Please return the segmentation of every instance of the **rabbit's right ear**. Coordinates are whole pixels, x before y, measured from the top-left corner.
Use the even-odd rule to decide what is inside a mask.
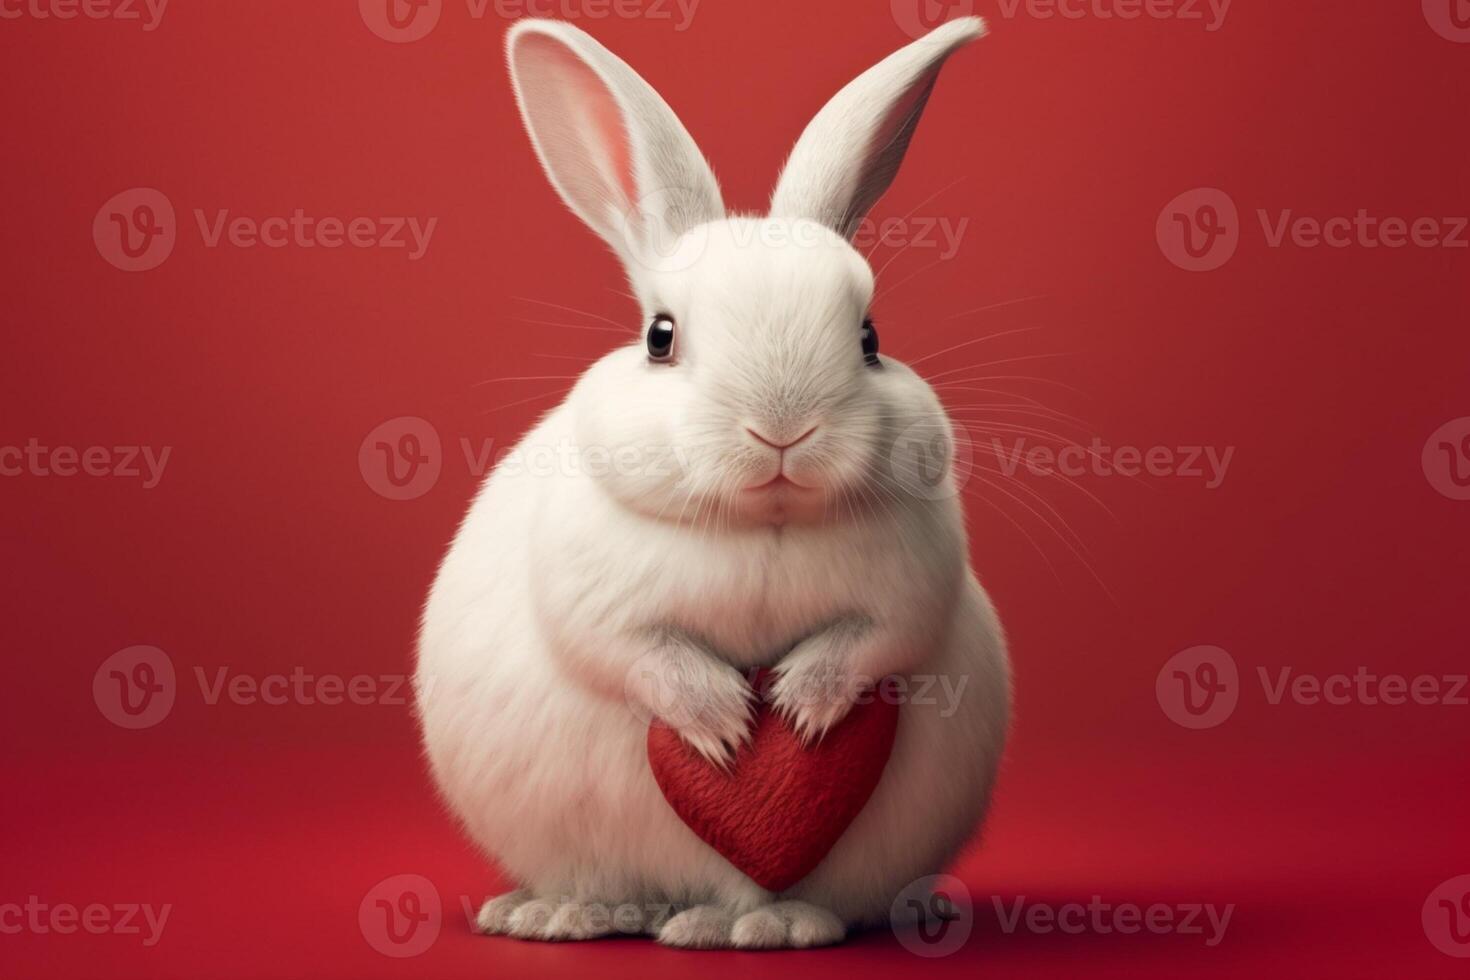
[[[708,164],[671,108],[633,69],[584,32],[563,22],[524,18],[507,33],[507,56],[518,105],[540,162],[564,202],[630,265],[671,243],[693,227],[725,217],[720,191]]]
[[[771,216],[817,220],[851,240],[865,216],[892,184],[943,65],[955,51],[986,33],[985,23],[980,17],[963,17],[947,23],[889,56],[847,85],[813,119],[793,149],[772,198]]]

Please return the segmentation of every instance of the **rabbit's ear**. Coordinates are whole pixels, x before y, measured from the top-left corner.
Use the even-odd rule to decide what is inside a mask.
[[[772,217],[814,219],[851,239],[863,218],[887,190],[894,179],[942,66],[954,51],[985,34],[985,23],[980,17],[966,17],[949,22],[886,58],[843,88],[812,120],[792,151],[774,192],[771,208]]]
[[[584,32],[563,22],[524,18],[507,33],[507,56],[518,105],[540,162],[565,203],[629,263],[642,260],[649,250],[663,248],[693,227],[725,216],[721,195],[710,167],[671,108],[633,69]]]

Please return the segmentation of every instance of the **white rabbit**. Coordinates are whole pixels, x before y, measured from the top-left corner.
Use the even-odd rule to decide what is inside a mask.
[[[485,904],[477,920],[482,932],[548,940],[582,939],[637,929],[675,947],[809,947],[842,941],[848,928],[886,922],[899,891],[942,868],[980,827],[1006,735],[1010,674],[1000,624],[972,571],[954,472],[951,425],[932,389],[905,365],[880,354],[869,314],[875,276],[848,239],[893,179],[946,57],[985,32],[982,20],[963,17],[900,50],[849,84],[816,117],[794,148],[765,217],[728,217],[712,171],[671,109],[632,69],[582,31],[560,22],[528,18],[512,26],[506,47],[518,102],[540,162],[567,205],[620,255],[643,309],[643,336],[601,358],[486,480],[442,565],[424,611],[416,685],[426,753],[442,794],[474,840],[522,887]],[[726,766],[750,729],[752,698],[748,669],[774,666],[773,706],[811,740],[846,716],[861,678],[928,675],[964,685],[956,703],[904,702],[892,753],[874,794],[819,866],[782,895],[768,893],[694,834],[669,807],[652,776],[645,745],[650,717],[663,719],[714,764]],[[940,450],[937,480],[911,458],[915,442]]]

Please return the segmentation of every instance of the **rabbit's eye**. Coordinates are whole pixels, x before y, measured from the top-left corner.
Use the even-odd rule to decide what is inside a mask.
[[[865,361],[869,367],[881,367],[879,356],[879,338],[874,321],[870,318],[864,321],[861,337],[861,345]]]
[[[674,351],[675,331],[675,323],[671,316],[661,314],[655,317],[647,332],[647,347],[650,360],[660,363],[666,363],[672,360]]]

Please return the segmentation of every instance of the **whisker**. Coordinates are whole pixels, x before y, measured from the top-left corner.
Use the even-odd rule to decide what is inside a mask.
[[[1047,566],[1053,576],[1059,584],[1064,584],[1058,569],[1036,539],[1017,521],[994,501],[985,495],[974,494],[961,490],[966,497],[979,500],[1001,515],[1005,520],[1013,526],[1032,547]],[[910,493],[914,492],[911,487],[899,480],[900,489]],[[990,483],[982,475],[979,479],[983,482]],[[900,472],[905,472],[904,468],[900,468]]]
[[[1100,577],[1089,561],[1072,544],[1066,536],[1062,534],[1042,515],[1020,498],[1012,494],[1003,487],[981,475],[981,481],[1014,501],[1042,521],[1073,554],[1112,601],[1117,602],[1117,598]]]
[[[1090,434],[1094,432],[1096,427],[1077,417],[1037,403],[1025,403],[1018,405],[1002,403],[979,404],[955,406],[949,414],[972,414],[990,412],[1006,415],[1016,415],[1027,416],[1070,425]]]
[[[601,358],[597,357],[587,357],[576,355],[568,355],[545,353],[534,353],[529,356],[534,358],[554,360],[559,360],[568,361],[585,364],[591,364]]]
[[[1095,558],[1085,541],[1065,519],[1061,513],[1046,497],[1030,486],[1006,472],[1004,466],[993,468],[982,466],[982,470],[1003,480],[1016,491],[1023,492],[1032,500],[1047,510],[1070,535],[1079,548],[1090,558]]]
[[[565,381],[576,380],[581,376],[573,375],[566,376],[527,376],[494,378],[475,383],[472,387],[481,387],[491,384],[517,382],[540,381]]]
[[[1039,331],[1043,329],[1040,325],[1009,330],[972,339],[905,363],[911,368],[937,357],[984,342],[1014,335]],[[968,365],[964,370],[984,365]],[[932,382],[932,378],[924,377]]]
[[[881,290],[872,298],[875,304],[881,298],[891,293],[926,272],[943,263],[947,259],[939,258],[896,283]]]
[[[955,383],[1001,381],[1029,382],[1059,387],[1086,397],[1086,393],[1073,386],[1054,379],[1031,376],[999,375],[986,375],[973,377],[952,379]],[[946,385],[931,385],[936,388],[942,388]]]
[[[901,218],[899,222],[905,222],[919,210],[949,190],[954,188],[966,178],[962,175],[921,201]],[[881,235],[879,239],[864,257],[869,259],[881,243]]]
[[[952,376],[962,371],[978,368],[994,367],[1014,363],[1073,356],[1077,356],[1079,352],[1059,352],[1028,355],[970,365],[942,372],[931,376],[927,376],[926,380],[932,384],[938,379]]]
[[[563,396],[571,390],[571,385],[556,391],[546,392],[516,401],[494,407],[480,413],[483,416],[548,398]]]
[[[622,332],[634,332],[627,325],[596,313],[546,301],[520,296],[512,296],[513,299],[584,316],[609,324]]]
[[[1026,297],[1003,301],[954,314],[944,319],[957,319],[961,317],[972,315],[976,313],[985,312],[1044,299],[1045,295],[1035,295]]]
[[[1064,473],[1053,469],[1050,473],[1044,474],[1042,478],[1050,478],[1059,480],[1066,486],[1076,491],[1086,497],[1107,515],[1116,524],[1122,527],[1122,522],[1114,512],[1097,496],[1076,480]],[[1019,468],[1019,464],[1013,464],[1010,472],[1006,472],[1005,464],[1000,461],[998,447],[992,447],[997,454],[997,462],[1000,467],[999,474],[1011,480],[1016,487],[1026,485],[1014,476],[1015,470]],[[987,468],[987,472],[998,472],[993,470]],[[1029,468],[1026,472],[1032,472]]]
[[[1064,447],[1073,447],[1085,450],[1088,448],[1068,436],[1035,426],[992,420],[981,419],[962,423],[967,434],[974,432],[1002,434],[1015,434],[1035,436],[1047,441],[1055,442]]]
[[[568,329],[604,333],[614,333],[622,335],[631,335],[629,331],[623,328],[615,329],[607,327],[582,324],[573,324],[524,318],[524,317],[513,316],[508,318],[531,325],[555,327]]]

